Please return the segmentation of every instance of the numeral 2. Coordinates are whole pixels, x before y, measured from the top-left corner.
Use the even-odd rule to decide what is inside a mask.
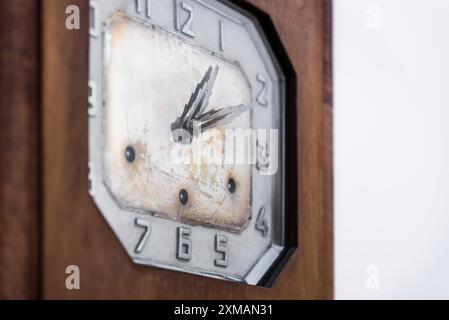
[[[191,37],[196,37],[192,28],[194,19],[194,10],[192,6],[191,5],[184,2],[180,2],[177,0],[175,0],[175,27],[177,31],[180,31],[185,34]],[[186,21],[182,24],[180,20],[181,20],[180,13],[180,9],[182,9],[188,13],[188,17]]]
[[[268,82],[266,78],[260,75],[257,75],[257,80],[262,86],[262,88],[259,94],[258,95],[256,100],[258,104],[264,107],[266,107],[268,106],[268,102],[266,98],[266,96],[268,92]]]

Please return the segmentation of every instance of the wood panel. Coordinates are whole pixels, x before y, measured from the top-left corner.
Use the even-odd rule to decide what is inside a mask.
[[[0,299],[24,299],[37,298],[39,291],[39,231],[40,227],[39,218],[39,80],[39,1],[9,0],[11,1],[0,1],[0,11],[2,15],[0,22],[0,144],[2,148],[0,152]]]
[[[298,248],[272,289],[250,287],[181,273],[134,265],[129,259],[111,230],[87,194],[87,82],[88,70],[87,0],[43,0],[44,86],[43,90],[44,148],[43,156],[45,193],[44,198],[44,298],[58,298],[195,299],[324,299],[333,297],[332,222],[332,190],[329,185],[332,176],[331,115],[331,73],[330,0],[287,0],[281,1],[267,0],[254,0],[248,1],[270,15],[298,75],[298,108],[296,112],[298,151],[298,191],[289,197],[297,201],[299,231]],[[65,8],[68,4],[78,4],[82,10],[82,30],[70,31],[64,28]],[[69,291],[65,289],[65,267],[71,264],[77,264],[81,270],[81,291]]]

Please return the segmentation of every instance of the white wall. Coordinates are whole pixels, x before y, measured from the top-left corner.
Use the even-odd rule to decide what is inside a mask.
[[[449,0],[334,0],[335,124],[335,293],[337,299],[358,298],[449,298]]]

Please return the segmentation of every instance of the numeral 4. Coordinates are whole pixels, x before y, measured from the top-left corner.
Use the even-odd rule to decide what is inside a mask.
[[[262,236],[265,237],[267,236],[269,230],[268,223],[265,217],[266,213],[266,211],[265,207],[262,207],[259,212],[258,216],[256,220],[255,228],[262,233]]]

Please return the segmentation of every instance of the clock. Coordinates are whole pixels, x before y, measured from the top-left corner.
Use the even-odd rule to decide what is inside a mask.
[[[291,249],[286,240],[285,183],[285,129],[286,83],[284,72],[258,22],[252,14],[228,1],[206,0],[98,0],[90,2],[90,37],[88,99],[89,131],[89,191],[97,206],[131,258],[136,263],[244,283],[264,285],[277,273],[276,268]]]

